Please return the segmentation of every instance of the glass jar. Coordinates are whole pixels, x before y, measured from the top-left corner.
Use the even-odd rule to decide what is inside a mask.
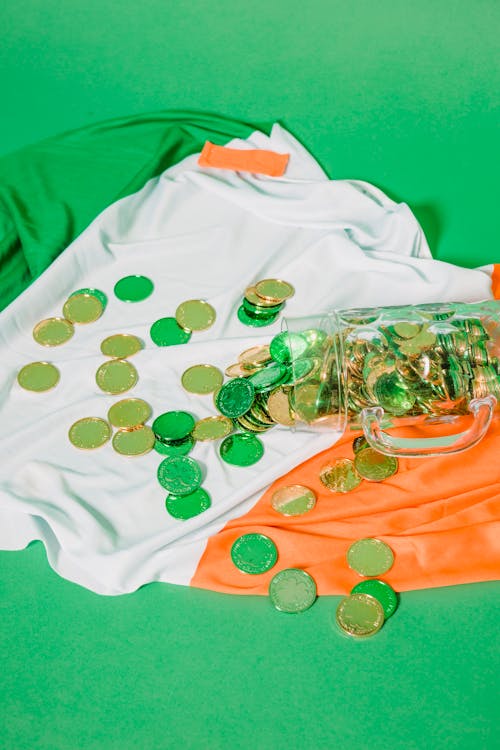
[[[289,393],[289,401],[297,426],[314,429],[327,428],[341,434],[348,426],[361,428],[369,444],[386,455],[422,457],[463,451],[478,443],[486,432],[497,407],[500,391],[500,302],[487,301],[480,303],[425,304],[418,306],[341,310],[303,318],[284,320],[293,371],[293,386]],[[391,436],[386,430],[401,425],[456,421],[462,415],[469,415],[470,423],[465,431],[438,438],[416,439]]]

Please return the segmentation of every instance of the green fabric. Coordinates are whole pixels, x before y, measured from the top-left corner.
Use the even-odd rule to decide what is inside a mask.
[[[190,154],[201,150],[206,140],[222,144],[235,137],[246,138],[256,127],[269,133],[270,125],[251,125],[215,115],[190,112],[175,111],[121,118],[89,126],[48,139],[0,159],[0,310],[4,307],[46,269],[62,250],[103,210],[113,202],[142,188],[146,181]]]

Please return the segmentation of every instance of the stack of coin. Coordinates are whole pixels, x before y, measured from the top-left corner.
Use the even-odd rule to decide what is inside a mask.
[[[195,443],[195,440],[192,435],[195,424],[195,418],[190,414],[183,411],[169,411],[158,416],[154,421],[152,427],[155,438],[154,448],[159,453],[171,457],[185,456],[191,451]]]
[[[207,510],[211,504],[210,495],[201,487],[202,481],[202,473],[200,465],[194,460],[186,456],[179,455],[164,459],[158,467],[157,476],[160,485],[169,492],[165,502],[167,512],[173,517],[180,520],[187,520]]]
[[[246,289],[241,305],[238,310],[238,319],[245,325],[255,327],[262,327],[272,324],[277,320],[286,300],[292,297],[295,291],[292,285],[280,279],[262,279]]]

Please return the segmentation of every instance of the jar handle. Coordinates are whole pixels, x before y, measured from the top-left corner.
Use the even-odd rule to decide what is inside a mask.
[[[451,435],[434,438],[405,438],[393,437],[382,430],[381,423],[385,412],[381,406],[365,408],[361,413],[361,422],[366,440],[375,449],[383,454],[402,457],[427,457],[461,452],[476,445],[485,435],[490,424],[497,401],[493,395],[471,400],[469,404],[469,410],[473,415],[473,424],[468,430]]]

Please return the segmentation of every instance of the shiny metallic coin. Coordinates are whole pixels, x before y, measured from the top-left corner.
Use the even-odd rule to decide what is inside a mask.
[[[170,493],[178,496],[191,494],[200,487],[202,480],[202,473],[199,464],[194,460],[188,457],[184,456],[164,459],[158,467],[157,475],[159,483]]]
[[[346,458],[341,458],[328,464],[321,469],[320,476],[320,480],[325,487],[333,492],[346,493],[351,491],[358,487],[362,480],[361,476],[356,471],[353,461]]]
[[[336,612],[336,622],[343,632],[350,636],[357,638],[365,638],[374,635],[382,626],[384,622],[384,613],[382,605],[373,597],[363,593],[353,594],[341,600]]]
[[[101,302],[103,309],[106,307],[108,299],[106,294],[99,289],[91,288],[83,288],[72,292],[71,296],[82,294],[88,294],[93,296],[97,298]]]
[[[149,426],[144,425],[135,429],[129,430],[117,430],[113,437],[112,444],[115,451],[121,455],[132,456],[136,456],[143,455],[150,452],[153,448],[155,443],[155,437],[153,432]]]
[[[114,292],[117,298],[125,302],[138,302],[142,301],[151,295],[154,289],[154,285],[150,278],[140,275],[130,275],[119,280],[114,287]]]
[[[274,510],[284,516],[299,516],[308,512],[314,508],[316,503],[316,496],[314,492],[305,486],[299,485],[292,485],[279,488],[273,494],[271,500],[271,504]]]
[[[359,452],[363,449],[369,447],[369,445],[365,438],[361,435],[354,439],[353,443],[352,445],[354,454],[360,453]]]
[[[291,412],[288,394],[280,387],[270,393],[267,400],[267,409],[271,417],[275,422],[284,426],[290,427],[295,424],[295,420]]]
[[[279,304],[268,307],[264,307],[259,305],[255,305],[250,302],[244,297],[242,301],[242,306],[244,309],[250,316],[261,317],[261,316],[266,317],[277,314],[281,311],[284,306],[284,303]]]
[[[350,594],[362,593],[370,595],[378,601],[383,607],[385,619],[387,619],[393,615],[398,606],[398,598],[396,593],[390,585],[383,581],[376,579],[368,579],[360,582],[353,587]]]
[[[387,572],[392,566],[394,562],[394,555],[392,549],[384,542],[375,538],[363,538],[353,543],[348,550],[346,556],[349,567],[360,575],[370,577],[374,577],[379,576]]]
[[[271,359],[270,351],[268,345],[258,345],[245,350],[239,355],[238,360],[243,365],[259,366],[267,364]]]
[[[256,294],[255,286],[250,286],[245,290],[244,297],[250,304],[264,308],[275,308],[277,305],[277,303],[273,301],[268,301]]]
[[[199,331],[207,329],[212,326],[216,318],[216,311],[210,304],[202,300],[187,300],[178,306],[175,313],[175,318],[180,327],[188,331]]]
[[[322,365],[321,360],[316,358],[306,358],[302,357],[295,360],[291,366],[289,376],[287,383],[290,385],[297,385],[314,378],[318,375]]]
[[[112,431],[110,426],[105,420],[95,417],[89,417],[78,420],[70,427],[68,435],[70,442],[76,447],[80,449],[91,450],[99,447],[103,445],[110,439]]]
[[[172,442],[167,444],[163,443],[157,439],[155,440],[154,449],[159,454],[172,457],[179,456],[185,456],[191,451],[195,444],[195,440],[191,437],[188,437],[181,441]]]
[[[278,554],[277,549],[273,541],[268,537],[259,533],[250,533],[241,536],[234,542],[231,548],[231,557],[232,561],[237,568],[243,572],[254,575],[263,573],[271,569],[275,564],[278,558]]]
[[[264,447],[261,441],[255,435],[247,433],[228,435],[223,441],[220,447],[220,457],[227,463],[239,466],[249,466],[254,464],[263,457]]]
[[[152,411],[150,405],[141,399],[124,399],[113,404],[108,411],[108,420],[113,426],[122,429],[132,429],[141,426],[150,418]]]
[[[254,433],[262,433],[267,431],[271,427],[268,425],[257,424],[245,418],[245,416],[241,416],[236,419],[237,424],[241,427],[243,431],[246,431]]]
[[[63,314],[66,319],[73,323],[82,324],[87,324],[96,321],[102,315],[104,308],[100,300],[94,295],[82,293],[83,294],[74,294],[69,297],[64,304],[63,309]]]
[[[253,402],[255,397],[255,390],[253,385],[249,379],[237,378],[224,384],[217,393],[215,397],[216,408],[225,416],[231,418],[235,418],[241,416],[249,409]]]
[[[395,474],[398,470],[398,458],[382,454],[371,447],[365,447],[356,454],[354,461],[354,465],[356,470],[360,476],[369,481],[376,482],[380,482]]]
[[[323,397],[324,385],[319,383],[306,383],[296,386],[290,397],[292,401],[293,417],[301,420],[307,423],[311,423],[318,419],[324,412],[325,402]]]
[[[250,315],[245,309],[242,304],[238,309],[237,314],[239,321],[243,324],[247,326],[256,327],[262,327],[270,325],[274,323],[279,317],[279,313],[275,313],[268,316],[262,316],[258,317]]]
[[[257,371],[258,367],[252,367],[248,366],[244,367],[241,363],[236,363],[229,366],[225,369],[225,375],[231,378],[245,377],[249,377],[253,372]]]
[[[23,389],[35,392],[44,392],[49,390],[56,386],[60,378],[59,370],[52,364],[47,362],[32,362],[22,367],[17,376],[17,380],[19,384]]]
[[[295,291],[294,287],[288,282],[278,279],[264,279],[255,284],[255,293],[264,300],[270,302],[280,303],[290,298],[294,295]]]
[[[285,331],[275,336],[272,340],[269,348],[272,359],[276,362],[289,365],[294,360],[302,356],[308,347],[308,342],[301,334]]]
[[[200,487],[191,494],[178,496],[169,493],[166,499],[166,508],[168,513],[173,517],[180,520],[187,520],[198,515],[208,509],[211,504],[210,496],[204,489]]]
[[[125,360],[114,359],[103,363],[98,369],[96,373],[96,382],[99,388],[107,393],[114,394],[118,394],[126,391],[132,388],[138,382],[138,375],[137,371],[133,365]]]
[[[414,407],[415,401],[415,397],[412,391],[407,387],[407,383],[395,369],[393,372],[381,374],[374,383],[373,388],[373,394],[376,402],[387,411],[394,415],[399,416],[404,414]]]
[[[221,371],[214,366],[206,364],[200,364],[189,367],[181,376],[181,382],[185,390],[191,393],[203,395],[213,392],[220,388],[223,382],[223,375]]]
[[[277,610],[288,613],[297,613],[302,612],[310,608],[316,599],[317,593],[317,588],[314,579],[304,570],[293,568],[290,568],[279,571],[272,579],[269,587],[269,594],[271,602]]]
[[[249,381],[253,386],[256,392],[261,393],[267,392],[288,381],[289,373],[288,366],[274,362],[259,370],[250,376]]]
[[[191,331],[184,330],[177,322],[175,318],[170,317],[166,317],[158,320],[150,327],[150,336],[153,342],[158,346],[167,346],[185,344],[191,339]]]
[[[44,346],[58,346],[63,344],[69,340],[74,334],[74,327],[72,323],[64,318],[53,317],[43,320],[36,324],[33,330],[33,337],[36,342]]]
[[[402,322],[394,324],[394,332],[401,338],[405,339],[409,339],[413,338],[421,332],[422,326],[416,323],[408,322]]]
[[[155,418],[152,427],[154,433],[157,439],[164,443],[169,443],[183,440],[191,434],[195,425],[195,420],[193,416],[187,412],[174,410],[164,413]]]
[[[215,417],[208,417],[198,421],[196,423],[192,432],[192,436],[195,440],[202,441],[210,441],[223,438],[230,434],[233,430],[233,424],[230,418],[222,416],[217,416]]]
[[[105,356],[121,359],[125,359],[140,351],[144,346],[142,341],[137,336],[130,334],[114,334],[103,340],[100,347],[101,351]]]

